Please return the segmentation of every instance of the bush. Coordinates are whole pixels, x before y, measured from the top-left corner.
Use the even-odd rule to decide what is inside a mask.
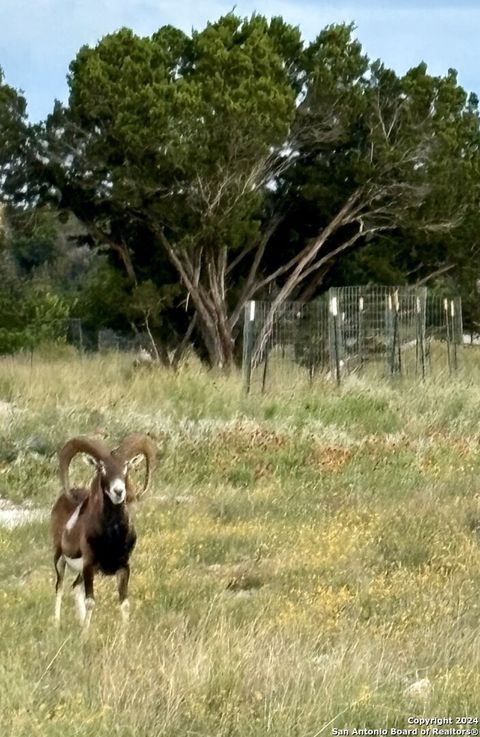
[[[44,342],[56,342],[65,340],[67,331],[67,319],[69,315],[70,307],[66,300],[53,292],[47,285],[21,280],[9,284],[0,291],[0,354],[12,353],[22,349],[32,349]]]

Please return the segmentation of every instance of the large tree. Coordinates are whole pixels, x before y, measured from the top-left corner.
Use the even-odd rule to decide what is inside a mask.
[[[40,178],[37,196],[58,198],[59,207],[73,210],[97,241],[117,253],[130,280],[135,284],[153,272],[152,264],[165,273],[165,257],[188,293],[191,317],[196,323],[211,364],[226,365],[232,363],[233,331],[241,314],[227,288],[236,267],[267,240],[262,229],[267,188],[282,163],[284,148],[294,115],[298,81],[296,65],[301,47],[298,31],[275,19],[269,23],[257,15],[247,22],[230,15],[189,38],[169,26],[145,40],[125,29],[104,39],[96,49],[83,48],[71,66],[69,108],[57,106],[39,134],[41,154],[48,159]]]
[[[309,47],[304,48],[297,30],[277,18],[270,21],[256,15],[244,20],[230,14],[190,37],[171,27],[162,28],[150,38],[140,38],[126,29],[104,38],[96,48],[83,48],[70,67],[70,99],[66,109],[58,105],[44,126],[40,126],[29,158],[37,165],[28,185],[32,198],[55,200],[60,208],[71,210],[85,225],[94,240],[114,253],[131,284],[149,294],[149,305],[155,302],[152,279],[160,292],[179,280],[185,293],[189,326],[184,325],[185,335],[197,330],[212,365],[228,366],[232,362],[234,341],[246,300],[272,293],[271,307],[254,352],[254,361],[260,358],[276,314],[287,298],[312,296],[338,258],[390,233],[443,234],[461,226],[478,201],[478,120],[476,98],[467,98],[451,71],[444,77],[432,77],[421,64],[402,77],[366,58],[349,25],[327,27]],[[440,269],[447,258],[443,253],[430,263]]]

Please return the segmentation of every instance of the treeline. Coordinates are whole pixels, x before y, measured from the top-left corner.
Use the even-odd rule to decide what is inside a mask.
[[[350,25],[328,26],[308,45],[302,40],[299,30],[279,18],[267,19],[258,15],[243,20],[232,13],[190,35],[167,25],[146,39],[125,28],[102,39],[95,48],[83,47],[70,65],[68,105],[56,102],[45,122],[29,124],[25,99],[0,76],[0,192],[4,205],[1,218],[0,351],[13,350],[45,337],[55,338],[65,316],[80,316],[89,327],[150,332],[162,359],[175,362],[191,342],[210,365],[229,367],[237,356],[245,303],[251,299],[271,299],[271,309],[254,351],[261,351],[275,316],[286,299],[312,300],[332,284],[387,283],[421,283],[462,293],[468,327],[474,330],[480,318],[477,296],[480,162],[478,98],[462,90],[452,69],[443,77],[431,76],[422,62],[401,77],[378,61],[368,60]]]

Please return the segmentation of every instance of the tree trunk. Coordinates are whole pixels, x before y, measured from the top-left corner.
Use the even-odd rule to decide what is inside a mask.
[[[204,342],[210,366],[229,369],[233,361],[233,347],[234,343],[225,298],[225,252],[220,253],[217,264],[211,257],[207,262],[208,285],[201,284],[200,278],[202,267],[201,260],[195,268],[187,251],[181,248],[175,249],[162,231],[157,232],[171,262],[176,269],[195,307],[198,320],[198,328]]]
[[[204,321],[201,315],[197,312],[198,316],[199,330],[207,351],[210,366],[228,370],[232,366],[233,360],[233,340],[227,314],[213,316],[212,320]]]

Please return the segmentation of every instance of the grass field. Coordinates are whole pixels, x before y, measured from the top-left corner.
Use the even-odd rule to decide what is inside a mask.
[[[98,579],[92,629],[82,638],[74,613],[72,596],[66,597],[61,629],[53,628],[53,574],[47,521],[36,521],[14,529],[0,528],[0,728],[5,737],[291,736],[312,737],[332,734],[332,727],[405,728],[409,716],[476,716],[480,702],[480,569],[479,446],[480,385],[473,371],[453,384],[443,376],[423,384],[381,383],[371,387],[353,378],[338,389],[330,383],[264,396],[243,396],[240,377],[207,374],[192,360],[175,375],[164,371],[133,371],[130,358],[116,356],[81,359],[65,355],[57,360],[17,358],[0,360],[0,497],[42,508],[52,503],[58,491],[55,449],[71,435],[102,431],[112,444],[130,431],[150,431],[158,440],[160,457],[151,493],[136,509],[138,543],[132,559],[132,617],[126,638],[122,635],[112,579]],[[423,680],[417,694],[408,687]]]

